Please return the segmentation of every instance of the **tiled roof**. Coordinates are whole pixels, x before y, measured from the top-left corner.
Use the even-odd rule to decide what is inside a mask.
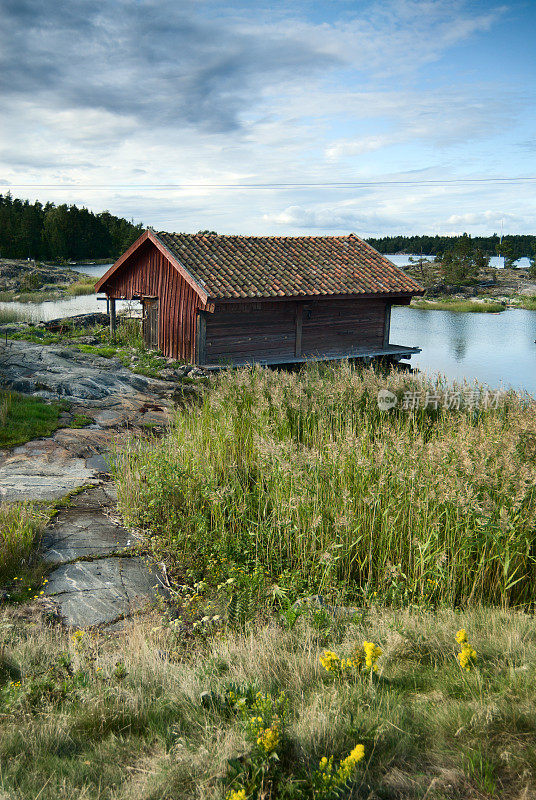
[[[378,293],[401,294],[422,293],[421,287],[386,258],[352,233],[348,236],[280,237],[260,237],[202,234],[153,233],[205,291],[213,299]]]

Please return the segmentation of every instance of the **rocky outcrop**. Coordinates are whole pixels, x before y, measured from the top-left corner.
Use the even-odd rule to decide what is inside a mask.
[[[112,396],[123,397],[143,393],[153,397],[166,392],[166,383],[132,373],[118,359],[101,357],[60,346],[45,346],[17,340],[0,341],[0,380],[3,386],[17,391],[48,399],[64,398],[75,401],[99,401]]]
[[[0,291],[26,292],[39,290],[47,288],[57,288],[71,285],[80,279],[80,273],[65,267],[53,266],[32,261],[0,259]]]
[[[60,427],[52,437],[31,441],[10,451],[0,451],[0,501],[35,500],[55,500],[81,486],[95,484],[108,472],[107,452],[111,444],[133,436],[142,437],[165,428],[173,407],[172,392],[173,384],[133,374],[116,360],[86,354],[65,347],[36,345],[25,341],[0,342],[0,384],[7,388],[51,400],[68,399],[71,409],[63,424],[67,425],[74,416],[92,419],[92,424],[82,428]]]

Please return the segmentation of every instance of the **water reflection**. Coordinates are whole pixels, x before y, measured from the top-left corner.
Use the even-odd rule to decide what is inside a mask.
[[[470,313],[459,313],[447,311],[427,311],[402,307],[392,308],[391,342],[404,345],[419,346],[423,351],[411,359],[411,364],[428,373],[441,373],[449,379],[464,380],[477,380],[496,388],[513,388],[536,395],[536,312],[510,309],[498,314]]]
[[[468,314],[458,314],[449,314],[446,320],[447,335],[449,338],[450,348],[456,361],[460,362],[464,359],[467,350],[470,322],[467,318]],[[461,319],[456,319],[457,316]]]

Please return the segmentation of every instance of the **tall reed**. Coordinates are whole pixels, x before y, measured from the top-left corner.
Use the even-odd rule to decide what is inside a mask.
[[[377,592],[390,601],[529,603],[534,599],[536,495],[534,482],[536,455],[536,421],[533,401],[510,393],[503,396],[497,408],[453,409],[429,407],[407,412],[399,405],[388,412],[378,409],[377,390],[387,387],[401,399],[405,392],[436,393],[456,390],[468,392],[475,386],[449,387],[441,377],[434,381],[393,371],[386,375],[345,365],[309,367],[297,373],[250,369],[223,374],[199,407],[179,413],[169,434],[159,441],[131,444],[118,453],[116,466],[120,505],[127,522],[155,533],[182,570],[187,567],[202,573],[212,565],[242,565],[245,570],[261,565],[270,580],[279,581],[290,572],[316,592],[338,583],[352,595]]]

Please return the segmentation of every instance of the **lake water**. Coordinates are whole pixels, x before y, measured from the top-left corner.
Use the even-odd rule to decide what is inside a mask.
[[[509,309],[498,314],[458,313],[446,311],[429,311],[395,306],[392,311],[391,330],[391,342],[407,346],[419,346],[423,352],[410,358],[412,365],[427,373],[441,373],[449,379],[479,381],[493,388],[513,388],[536,395],[536,312]],[[19,308],[24,313],[29,313],[35,321],[48,320],[60,317],[106,310],[106,304],[93,295],[36,304],[0,303],[0,308]],[[110,265],[75,268],[98,279]],[[402,267],[408,263],[408,256],[388,256],[396,264]],[[119,309],[129,304],[118,303]]]

